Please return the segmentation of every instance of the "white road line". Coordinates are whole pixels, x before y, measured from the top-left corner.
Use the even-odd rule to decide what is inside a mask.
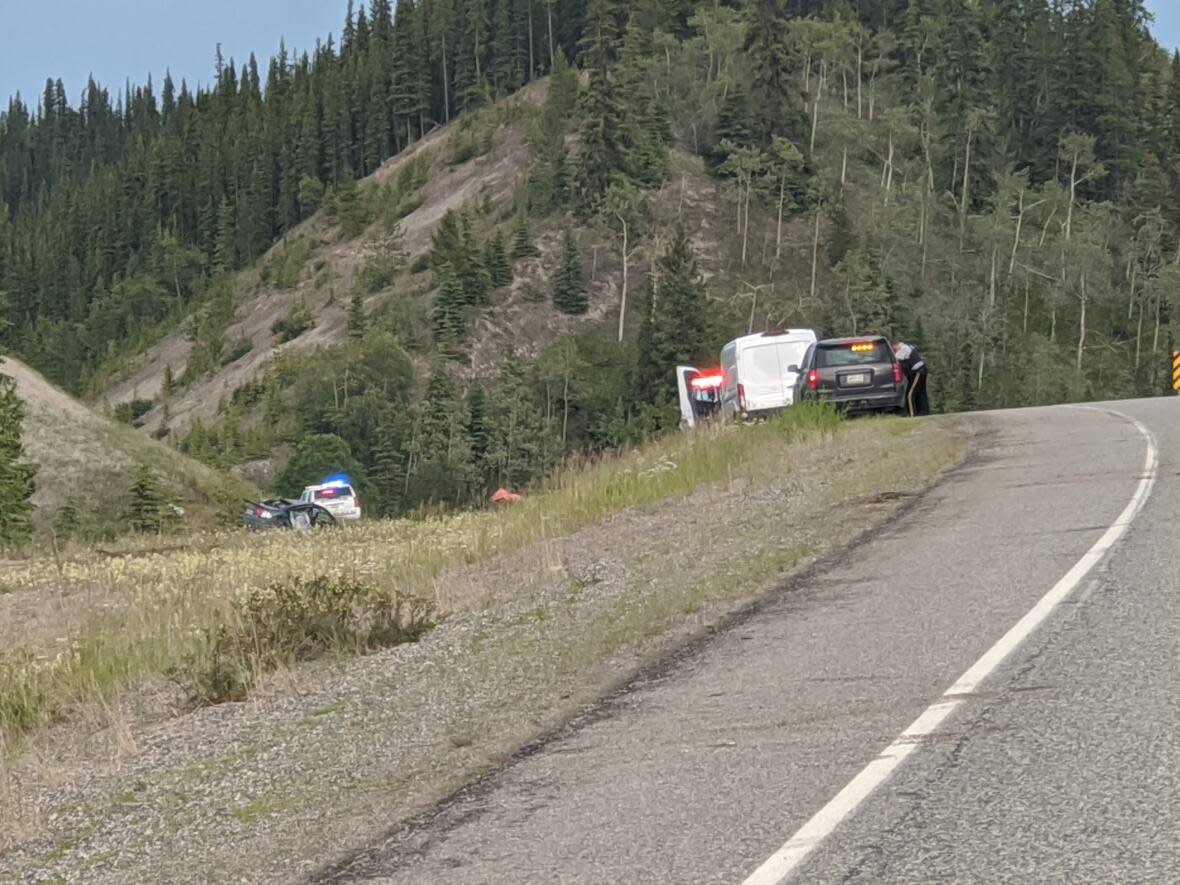
[[[937,700],[922,713],[907,729],[792,836],[783,846],[744,881],[743,885],[776,885],[792,873],[812,851],[846,819],[853,815],[868,796],[891,776],[907,757],[949,717],[1009,655],[1019,647],[1075,590],[1094,567],[1122,538],[1150,496],[1158,471],[1158,449],[1154,435],[1144,424],[1119,412],[1103,410],[1133,424],[1147,442],[1144,470],[1134,494],[1122,512],[1101,537],[1071,569],[1029,611]]]

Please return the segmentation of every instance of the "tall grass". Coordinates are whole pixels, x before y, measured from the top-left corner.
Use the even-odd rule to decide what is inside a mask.
[[[49,567],[37,560],[3,578],[7,589],[40,596],[35,616],[20,628],[21,642],[0,654],[0,737],[11,737],[41,725],[74,703],[101,700],[139,679],[168,672],[207,651],[207,637],[239,612],[243,601],[262,588],[318,579],[361,582],[381,590],[383,598],[415,598],[431,602],[442,616],[476,601],[448,598],[443,606],[435,588],[444,571],[569,534],[625,509],[650,505],[738,475],[754,462],[777,471],[789,469],[789,459],[776,457],[793,444],[802,444],[837,431],[841,419],[829,407],[797,406],[775,420],[751,426],[722,425],[669,436],[644,446],[570,466],[521,503],[499,511],[463,513],[420,520],[377,521],[344,530],[319,533],[209,536],[184,549],[113,557],[93,554]]]

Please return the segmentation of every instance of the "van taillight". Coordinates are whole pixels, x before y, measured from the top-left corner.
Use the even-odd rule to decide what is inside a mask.
[[[739,383],[738,386],[738,395],[740,412],[747,412],[747,402],[743,384]]]
[[[892,365],[893,367],[893,380],[895,385],[900,385],[903,381],[903,375],[901,363],[895,360]]]
[[[807,378],[808,388],[813,391],[817,391],[819,389],[820,379],[818,370],[813,368],[814,369],[809,370]]]

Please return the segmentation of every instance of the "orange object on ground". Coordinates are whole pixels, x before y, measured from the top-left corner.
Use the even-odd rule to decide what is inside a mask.
[[[522,495],[510,491],[504,488],[499,488],[492,496],[490,500],[493,504],[516,503],[522,500]]]

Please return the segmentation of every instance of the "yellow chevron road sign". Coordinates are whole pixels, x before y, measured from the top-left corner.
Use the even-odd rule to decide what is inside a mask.
[[[1180,350],[1173,353],[1173,389],[1180,392]]]

